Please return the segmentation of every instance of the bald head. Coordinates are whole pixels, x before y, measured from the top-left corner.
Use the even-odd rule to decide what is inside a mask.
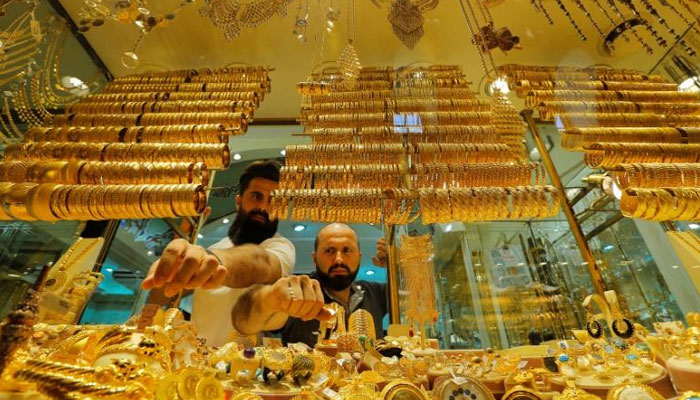
[[[354,280],[359,269],[361,256],[356,232],[350,226],[340,223],[333,223],[321,228],[316,237],[315,247],[312,257],[317,270],[318,278],[324,286],[336,291],[346,289]]]
[[[330,223],[319,230],[317,234],[315,239],[314,250],[318,252],[318,247],[321,240],[324,238],[339,236],[346,236],[354,240],[359,250],[359,242],[357,238],[357,235],[354,229],[348,225],[343,223]]]

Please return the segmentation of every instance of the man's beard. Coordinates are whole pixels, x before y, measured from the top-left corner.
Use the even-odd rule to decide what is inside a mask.
[[[239,209],[235,218],[228,232],[228,236],[235,245],[250,244],[259,244],[275,235],[278,225],[278,220],[271,221],[267,212],[259,210],[253,210],[249,212]],[[266,222],[263,223],[251,218],[256,215],[264,217]]]
[[[322,272],[316,262],[316,268],[317,278],[320,282],[321,286],[336,291],[341,291],[349,287],[354,281],[359,271],[359,266],[353,273],[347,265],[343,264],[336,264],[329,268],[328,274]],[[336,275],[332,276],[330,275],[333,270],[341,267],[347,271],[348,275]]]

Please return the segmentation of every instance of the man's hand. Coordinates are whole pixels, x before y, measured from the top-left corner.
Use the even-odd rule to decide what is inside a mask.
[[[228,274],[227,268],[219,264],[217,258],[207,253],[203,247],[194,245],[183,239],[175,239],[168,244],[162,253],[161,258],[152,264],[146,277],[142,283],[142,288],[146,290],[163,287],[165,296],[172,297],[183,289],[192,289],[196,288],[211,289],[221,286]]]
[[[388,255],[386,243],[386,238],[382,237],[376,242],[376,255],[372,259],[374,265],[381,267],[386,267],[388,263]]]
[[[327,320],[333,316],[328,310],[324,308],[324,297],[319,282],[306,276],[291,276],[279,279],[276,283],[265,288],[266,292],[263,296],[264,302],[267,306],[276,311],[307,321],[312,319]]]

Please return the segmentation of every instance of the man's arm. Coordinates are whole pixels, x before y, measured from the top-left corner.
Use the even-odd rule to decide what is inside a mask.
[[[311,279],[307,276],[291,276],[277,280],[273,285],[258,285],[247,291],[238,301],[232,312],[232,323],[238,332],[245,335],[250,335],[265,331],[276,330],[282,328],[289,317],[295,317],[306,321],[313,319],[325,320],[332,316],[328,310],[324,308],[324,298],[318,281]]]
[[[224,285],[235,288],[247,287],[257,283],[272,283],[281,276],[291,272],[295,258],[293,245],[287,239],[274,242],[269,246],[255,245],[242,245],[231,248],[213,250],[210,255],[203,247],[191,244],[183,239],[176,239],[169,243],[164,250],[160,259],[154,262],[142,284],[143,289],[163,288],[166,296],[171,297],[183,289],[192,289],[196,288],[211,289]]]
[[[227,275],[222,284],[232,288],[244,288],[256,284],[268,284],[273,283],[282,276],[282,268],[279,258],[267,251],[259,245],[251,244],[247,244],[225,249],[213,249],[209,251],[217,256],[223,266],[227,267]]]

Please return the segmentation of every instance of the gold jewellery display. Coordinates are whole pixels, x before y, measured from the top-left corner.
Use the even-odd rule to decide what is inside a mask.
[[[426,325],[432,325],[437,321],[438,311],[435,281],[435,271],[433,263],[433,248],[432,235],[410,236],[404,235],[400,237],[399,264],[402,280],[402,286],[407,295],[407,309],[405,314],[410,325],[418,325],[418,332],[423,332]],[[424,339],[426,335],[421,334],[422,347],[425,347]]]
[[[305,126],[305,134],[311,136],[313,144],[288,146],[286,150],[286,165],[281,174],[280,190],[274,193],[273,214],[282,219],[310,219],[316,221],[339,221],[399,224],[411,221],[415,205],[419,204],[424,223],[508,218],[542,218],[556,214],[560,204],[546,183],[543,169],[536,163],[528,163],[522,140],[525,132],[521,119],[506,97],[499,93],[490,101],[476,100],[460,67],[449,65],[434,65],[399,68],[362,68],[349,86],[344,84],[342,71],[334,67],[312,74],[312,80],[300,83],[297,88],[302,95],[301,121]],[[377,212],[369,207],[364,214],[351,211],[354,203],[379,208]]]
[[[41,220],[45,221],[118,219],[125,218],[166,218],[198,215],[205,209],[207,200],[206,188],[211,180],[210,171],[227,168],[230,162],[229,136],[246,133],[247,125],[260,101],[270,89],[268,69],[256,67],[232,67],[215,70],[184,70],[129,76],[117,79],[106,86],[103,93],[90,95],[67,107],[65,114],[45,116],[27,132],[22,143],[8,145],[5,149],[5,159],[0,165],[0,219]]]
[[[593,68],[549,67],[506,65],[499,68],[499,72],[508,77],[510,85],[520,97],[524,97],[527,108],[537,109],[543,120],[557,120],[562,128],[562,148],[584,152],[584,161],[590,168],[601,168],[610,171],[618,186],[622,189],[621,209],[624,216],[657,221],[700,219],[698,191],[700,187],[695,177],[700,169],[700,95],[694,92],[680,91],[675,84],[667,82],[659,75],[650,76],[634,71],[597,67]]]

